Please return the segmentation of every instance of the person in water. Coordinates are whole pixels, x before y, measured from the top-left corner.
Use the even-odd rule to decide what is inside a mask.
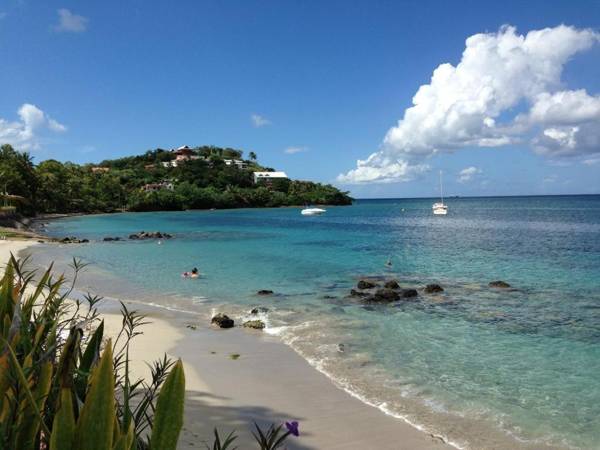
[[[187,277],[196,278],[200,275],[198,270],[195,266],[190,273],[187,271],[182,274],[182,277],[187,278]]]

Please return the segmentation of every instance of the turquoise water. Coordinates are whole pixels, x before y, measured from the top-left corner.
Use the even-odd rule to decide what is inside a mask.
[[[429,199],[359,201],[348,207],[332,207],[321,217],[302,217],[297,208],[124,214],[77,217],[50,222],[47,232],[56,236],[74,235],[94,241],[90,244],[41,247],[39,257],[46,260],[76,256],[92,264],[85,281],[86,287],[110,295],[207,315],[217,310],[228,312],[239,320],[251,306],[267,305],[268,331],[282,339],[348,391],[387,412],[442,435],[458,445],[479,448],[553,447],[600,448],[600,196],[477,198],[448,199],[449,216],[433,217]],[[394,277],[405,287],[420,287],[435,281],[445,288],[443,295],[420,294],[418,302],[368,306],[346,297],[360,276]],[[124,236],[140,230],[173,232],[175,238],[160,245],[153,241],[99,242],[104,236]],[[197,265],[203,275],[199,280],[181,279],[180,273]],[[497,278],[509,282],[516,290],[493,290],[486,285]],[[277,294],[271,297],[255,296],[258,289],[272,289]],[[385,268],[386,259],[392,258],[393,268]]]

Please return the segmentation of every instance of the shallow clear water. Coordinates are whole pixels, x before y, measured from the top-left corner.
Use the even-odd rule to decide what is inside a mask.
[[[267,305],[269,332],[275,333],[342,386],[372,404],[443,435],[457,444],[480,448],[512,448],[516,446],[600,448],[600,196],[448,199],[449,216],[433,217],[430,199],[359,201],[351,207],[332,207],[321,217],[303,217],[296,208],[125,214],[76,217],[52,222],[46,231],[57,236],[73,235],[99,242],[104,236],[124,236],[142,230],[162,230],[177,236],[159,246],[155,241],[49,246],[38,250],[40,259],[64,259],[66,255],[79,257],[94,264],[84,283],[94,289],[102,279],[102,294],[132,298],[205,315],[218,308],[240,318],[252,305]],[[418,302],[369,307],[346,297],[359,276],[396,277],[404,287],[421,287],[434,280],[446,288],[440,296],[421,293]],[[197,280],[181,279],[180,273],[197,265],[204,277]],[[497,279],[508,281],[516,290],[496,290],[487,287],[488,282]],[[255,296],[258,289],[273,289],[277,295],[270,297]],[[391,257],[394,267],[387,269],[384,262]]]

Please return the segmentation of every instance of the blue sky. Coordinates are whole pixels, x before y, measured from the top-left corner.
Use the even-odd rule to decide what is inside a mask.
[[[47,158],[85,162],[139,153],[151,148],[209,144],[255,151],[263,164],[284,170],[292,177],[334,183],[358,197],[404,197],[437,195],[437,170],[444,170],[445,192],[460,195],[600,193],[600,149],[597,145],[600,117],[597,113],[600,89],[600,47],[594,35],[600,27],[600,1],[414,2],[206,1],[153,2],[145,1],[96,2],[4,0],[0,1],[0,139],[32,152],[38,162]],[[581,38],[582,30],[591,29],[587,45],[574,43],[556,65],[563,69],[559,79],[544,82],[536,96],[521,92],[503,109],[488,105],[465,119],[468,127],[447,135],[449,113],[434,127],[435,135],[423,134],[422,121],[399,124],[420,86],[430,83],[433,71],[444,62],[457,67],[469,36],[486,32],[493,44],[512,37],[500,28],[506,23],[515,27],[515,35],[565,24],[575,31],[560,41]],[[533,105],[555,101],[567,103],[557,92],[578,92],[577,105],[587,104],[586,116],[532,119]],[[511,121],[509,132],[481,130],[481,120]],[[530,115],[526,131],[516,131],[515,115]],[[357,162],[376,152],[376,157],[357,172]],[[491,137],[509,142],[491,147],[481,143]],[[399,127],[400,137],[383,141],[392,127]],[[537,74],[535,65],[523,71],[523,78]],[[573,145],[567,133],[575,129],[579,140]],[[486,67],[492,78],[504,70]],[[474,138],[463,139],[467,128]],[[445,93],[451,89],[442,83],[440,90]],[[502,102],[504,93],[494,93]]]

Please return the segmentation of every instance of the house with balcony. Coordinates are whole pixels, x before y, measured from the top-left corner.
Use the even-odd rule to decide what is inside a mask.
[[[241,170],[247,169],[248,165],[245,161],[237,159],[224,159],[223,162],[228,166],[234,166]]]
[[[274,171],[272,172],[253,172],[254,182],[256,184],[263,182],[265,182],[268,184],[274,180],[289,179],[285,172],[281,171]]]

